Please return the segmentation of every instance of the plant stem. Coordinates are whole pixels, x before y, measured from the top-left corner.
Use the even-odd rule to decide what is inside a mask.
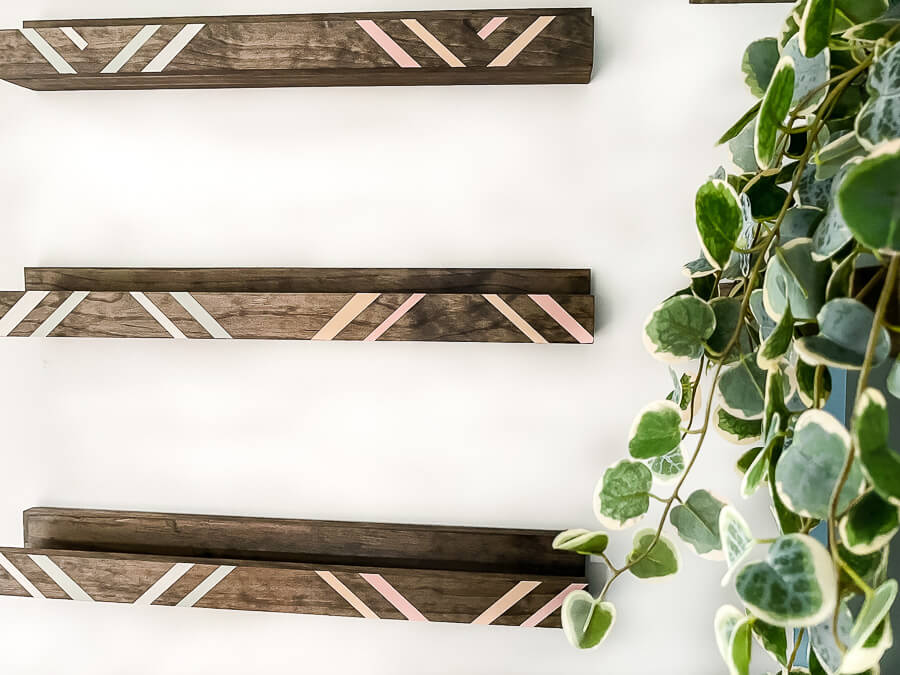
[[[802,628],[797,634],[794,644],[793,649],[786,667],[787,672],[790,673],[795,661],[806,630],[806,628]]]

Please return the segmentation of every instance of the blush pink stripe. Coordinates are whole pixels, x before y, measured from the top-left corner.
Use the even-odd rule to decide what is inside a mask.
[[[587,584],[579,583],[581,584],[571,584],[520,625],[523,627],[535,627],[554,612],[561,607],[566,596],[572,592],[586,588]]]
[[[357,24],[400,66],[406,68],[417,68],[421,66],[399,45],[378,26],[371,20],[357,20]]]
[[[514,587],[500,598],[471,623],[479,625],[488,625],[492,623],[505,613],[523,598],[539,586],[541,582],[532,582],[522,581],[517,583]]]
[[[363,340],[366,341],[376,341],[426,295],[422,293],[418,293],[412,295]]]
[[[326,571],[316,571],[317,575],[364,617],[368,619],[379,619],[379,617],[357,596],[338,579],[333,573]]]
[[[558,303],[550,295],[529,295],[529,297],[549,315],[574,338],[580,343],[585,344],[589,344],[593,343],[593,336]]]
[[[428,622],[427,618],[423,615],[403,596],[379,574],[360,573],[360,576],[367,582],[410,621]]]
[[[494,17],[477,33],[478,37],[485,41],[502,23],[506,21],[507,17]]]

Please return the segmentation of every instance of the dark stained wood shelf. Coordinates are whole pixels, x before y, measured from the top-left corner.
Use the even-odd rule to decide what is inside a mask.
[[[590,8],[545,9],[427,11],[332,14],[224,16],[44,21],[25,21],[21,30],[0,30],[0,78],[35,90],[134,89],[244,87],[588,83],[593,65],[593,19]]]
[[[0,548],[0,595],[90,601],[363,617],[369,618],[543,627],[560,627],[559,609],[567,593],[587,587],[583,558],[551,550],[552,532],[543,531],[363,523],[37,508],[24,513],[26,548]]]
[[[27,268],[25,291],[0,291],[0,337],[39,337],[240,339],[558,343],[592,343],[594,327],[594,298],[590,294],[590,270],[289,269],[174,269]]]

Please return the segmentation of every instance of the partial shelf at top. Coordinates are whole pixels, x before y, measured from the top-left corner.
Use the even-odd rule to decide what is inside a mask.
[[[34,90],[140,89],[241,87],[588,83],[593,63],[593,19],[590,8],[555,8],[545,9],[472,10],[328,14],[229,16],[167,18],[25,21],[21,30],[0,30],[0,78]]]

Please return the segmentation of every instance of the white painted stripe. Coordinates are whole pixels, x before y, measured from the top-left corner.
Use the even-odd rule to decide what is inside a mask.
[[[80,601],[93,602],[93,599],[70,577],[61,569],[48,557],[44,555],[30,555],[28,556],[73,600]]]
[[[313,336],[312,340],[331,340],[335,337],[354,320],[371,304],[380,296],[380,293],[357,293]]]
[[[505,49],[487,66],[490,67],[504,67],[509,65],[537,36],[541,32],[555,19],[555,16],[542,16],[537,19],[526,29]]]
[[[89,291],[75,291],[32,333],[31,337],[40,338],[46,337],[89,295]]]
[[[139,598],[132,604],[137,605],[150,605],[154,602],[193,567],[193,563],[176,563]]]
[[[146,25],[138,32],[101,72],[105,74],[117,73],[156,32],[162,26],[158,25]]]
[[[546,344],[547,340],[506,302],[496,294],[483,294],[483,297],[534,343]]]
[[[27,291],[0,320],[0,337],[6,337],[37,307],[44,298],[48,295],[49,291]]]
[[[87,41],[72,27],[62,27],[61,30],[73,43],[77,48],[83,51],[88,45]]]
[[[205,26],[205,24],[188,24],[172,39],[142,71],[146,73],[158,73],[163,71],[172,61],[193,39]]]
[[[207,311],[189,292],[172,292],[171,295],[213,338],[222,339],[231,339],[230,335]]]
[[[380,617],[376,614],[355,594],[332,573],[327,571],[316,571],[316,574],[324,581],[365,618],[372,619],[380,619]]]
[[[0,554],[0,566],[4,569],[34,598],[44,599],[45,597],[42,592],[38,589],[2,554]]]
[[[465,67],[465,64],[458,58],[441,42],[431,33],[416,19],[403,19],[402,22],[406,26],[430,48],[446,63],[452,67]]]
[[[75,70],[35,29],[29,28],[19,30],[23,35],[38,51],[60,74],[76,74]]]
[[[235,566],[219,566],[192,591],[179,602],[175,606],[182,607],[192,607],[211,591],[211,590],[235,569]]]
[[[186,339],[186,337],[174,323],[142,292],[131,292],[132,297],[175,339]]]

